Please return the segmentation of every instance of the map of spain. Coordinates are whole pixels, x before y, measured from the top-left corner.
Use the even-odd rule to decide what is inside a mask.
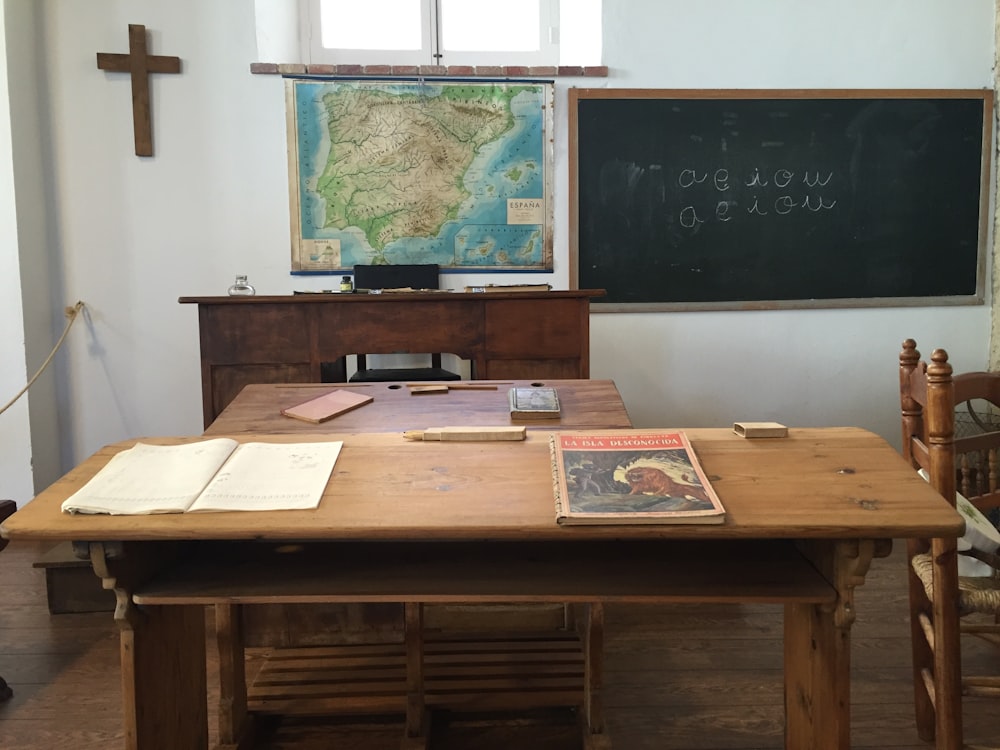
[[[455,270],[552,270],[551,130],[552,126],[552,84],[548,82],[487,82],[384,80],[303,80],[286,82],[289,111],[289,155],[292,226],[292,271],[348,271],[356,264],[434,263]]]

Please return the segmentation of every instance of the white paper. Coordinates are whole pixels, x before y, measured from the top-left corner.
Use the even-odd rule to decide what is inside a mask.
[[[237,441],[225,437],[178,445],[151,445],[140,443],[115,455],[92,479],[63,503],[62,510],[67,512],[121,514],[137,514],[183,512],[205,488],[222,465],[238,445]]]
[[[342,441],[297,443],[240,443],[226,437],[176,445],[151,445],[140,443],[115,455],[91,480],[61,504],[64,512],[127,515],[197,511],[307,509],[318,506],[342,446]]]
[[[238,448],[191,507],[189,511],[311,509],[318,506],[342,446],[341,441],[287,444],[283,443],[245,443]]]

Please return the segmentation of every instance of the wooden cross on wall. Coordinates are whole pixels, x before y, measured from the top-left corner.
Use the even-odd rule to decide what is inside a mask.
[[[149,55],[147,49],[146,29],[144,25],[129,24],[129,54],[97,53],[97,65],[99,69],[112,72],[129,72],[131,76],[135,154],[141,156],[152,156],[153,152],[148,73],[180,73],[180,61],[179,57]]]

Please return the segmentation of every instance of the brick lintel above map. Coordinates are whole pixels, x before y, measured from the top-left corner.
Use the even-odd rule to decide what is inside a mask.
[[[540,77],[544,78],[563,77],[609,77],[609,66],[486,66],[382,65],[278,63],[256,62],[250,65],[250,73],[265,75],[313,75],[330,76],[339,75],[362,76],[411,75],[453,77]]]

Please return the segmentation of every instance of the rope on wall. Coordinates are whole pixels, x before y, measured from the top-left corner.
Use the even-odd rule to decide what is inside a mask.
[[[64,341],[72,325],[85,306],[83,301],[78,301],[74,306],[65,308],[64,313],[68,320],[62,334],[56,343],[53,349],[40,367],[23,388],[6,404],[0,410],[0,414],[4,413],[7,409],[11,407],[21,396],[25,394],[50,363]]]

